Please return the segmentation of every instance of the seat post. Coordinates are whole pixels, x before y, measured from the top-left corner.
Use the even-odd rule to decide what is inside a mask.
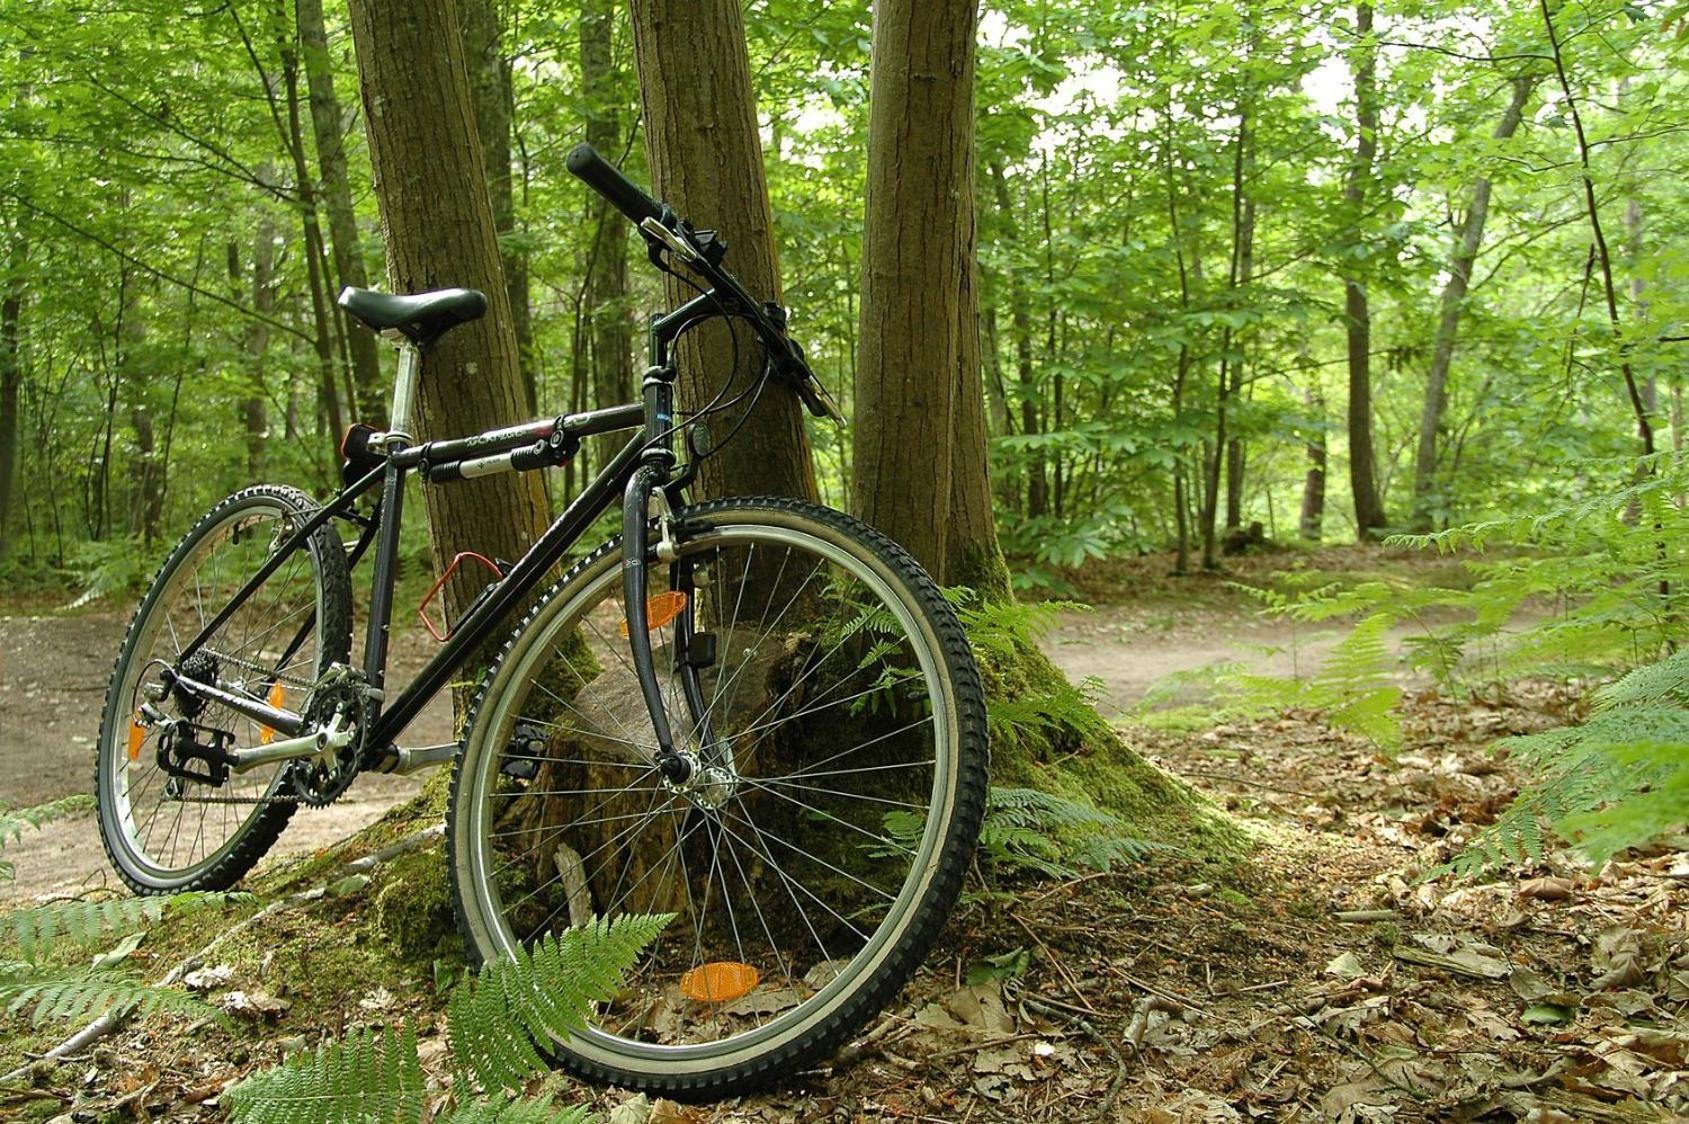
[[[421,349],[404,335],[394,332],[398,337],[399,359],[389,417],[387,441],[389,447],[411,442],[415,439],[409,431],[421,364]]]

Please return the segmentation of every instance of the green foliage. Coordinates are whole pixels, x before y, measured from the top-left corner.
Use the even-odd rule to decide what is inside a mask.
[[[579,1030],[592,1003],[614,995],[627,968],[671,919],[666,916],[623,916],[547,936],[514,957],[489,963],[457,986],[448,1003],[449,1035],[459,1079],[459,1108],[442,1119],[471,1124],[579,1124],[588,1118],[581,1109],[560,1110],[538,1099],[513,1099],[508,1095],[548,1068],[535,1046]],[[235,1124],[328,1124],[365,1119],[410,1124],[424,1119],[424,1082],[413,1029],[359,1033],[347,1040],[322,1044],[313,1052],[296,1054],[279,1066],[248,1077],[227,1095]],[[486,1099],[474,1100],[467,1094],[475,1084],[489,1093]]]
[[[414,1030],[407,1025],[403,1030],[356,1031],[347,1039],[323,1043],[313,1051],[297,1051],[280,1065],[251,1076],[229,1091],[226,1097],[232,1119],[250,1124],[301,1124],[313,1122],[369,1120],[387,1122],[418,1121],[422,1118],[426,1091]]]
[[[986,816],[980,834],[980,856],[986,866],[1002,870],[1025,870],[1055,878],[1070,878],[1082,871],[1103,871],[1144,857],[1155,845],[1131,836],[1122,820],[1089,804],[1032,789],[993,786],[988,792]]]
[[[27,1012],[32,1022],[38,1024],[49,1019],[83,1019],[102,1014],[136,1014],[144,1016],[165,1011],[198,1016],[216,1013],[197,998],[175,988],[147,985],[114,970],[89,967],[44,969],[38,964],[26,962],[0,962],[0,1001],[8,1017],[18,1017]]]
[[[1245,712],[1297,708],[1320,711],[1331,725],[1359,734],[1388,750],[1400,745],[1401,731],[1392,711],[1401,698],[1401,689],[1391,680],[1394,662],[1388,647],[1386,635],[1394,620],[1388,613],[1373,613],[1363,618],[1328,654],[1315,673],[1307,677],[1275,677],[1239,673],[1224,677],[1221,685],[1236,692],[1228,701]]]
[[[242,894],[188,892],[166,897],[139,897],[68,901],[11,910],[0,915],[0,933],[17,942],[20,952],[26,959],[33,960],[48,953],[60,939],[85,944],[111,932],[158,923],[166,913],[186,913],[247,898]]]
[[[623,916],[547,936],[509,958],[493,961],[455,990],[449,1004],[451,1039],[455,1058],[462,1069],[487,1089],[517,1089],[526,1078],[546,1068],[534,1045],[578,1030],[591,1003],[612,997],[620,982],[621,974],[672,918],[665,916]]]

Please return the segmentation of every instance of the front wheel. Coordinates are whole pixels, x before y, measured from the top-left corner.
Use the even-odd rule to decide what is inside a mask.
[[[730,499],[682,511],[679,558],[648,568],[653,655],[678,747],[695,763],[690,778],[675,785],[656,770],[654,738],[627,649],[619,541],[590,554],[541,600],[500,654],[473,706],[463,755],[455,767],[447,836],[459,920],[472,955],[489,960],[600,915],[670,913],[675,919],[631,971],[626,988],[587,1014],[585,1029],[554,1045],[559,1064],[585,1078],[687,1098],[727,1096],[787,1075],[836,1049],[891,999],[923,959],[951,912],[978,835],[987,781],[987,730],[982,688],[963,632],[942,593],[906,552],[867,526],[837,512],[779,499]]]

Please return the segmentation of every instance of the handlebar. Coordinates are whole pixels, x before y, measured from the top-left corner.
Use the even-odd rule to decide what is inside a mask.
[[[570,152],[566,160],[567,169],[603,196],[619,211],[637,226],[649,218],[662,220],[664,208],[607,161],[589,143],[581,143]]]
[[[669,207],[655,200],[608,162],[588,143],[580,143],[569,154],[565,163],[569,171],[596,191],[640,229],[652,247],[667,246],[717,287],[733,296],[741,314],[755,325],[777,374],[791,386],[814,416],[842,421],[842,417],[811,371],[800,347],[785,333],[783,309],[776,319],[745,292],[740,283],[718,265],[723,246],[717,243],[713,253],[706,253],[689,225],[677,218]],[[677,253],[689,249],[690,255]]]

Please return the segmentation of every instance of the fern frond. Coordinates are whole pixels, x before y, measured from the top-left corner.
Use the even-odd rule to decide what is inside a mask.
[[[1689,649],[1682,649],[1663,660],[1631,671],[1620,679],[1597,692],[1595,697],[1596,709],[1604,711],[1623,706],[1651,705],[1671,700],[1689,704]]]
[[[106,1013],[130,1013],[143,1016],[166,1011],[195,1016],[217,1015],[216,1010],[188,993],[172,988],[148,985],[111,970],[87,968],[61,968],[43,969],[33,964],[12,962],[0,966],[0,1001],[9,1017],[20,1017],[26,1012],[35,1025],[50,1019],[80,1019]]]
[[[455,990],[449,1003],[449,1030],[455,1061],[486,1090],[514,1089],[545,1066],[535,1047],[579,1030],[592,1004],[612,997],[620,985],[623,973],[670,921],[673,915],[625,915],[546,936],[530,948],[518,949],[512,956],[489,963]]]
[[[1146,855],[1154,845],[1130,836],[1126,825],[1116,817],[1087,803],[1034,789],[995,786],[988,790],[986,815],[980,832],[979,849],[986,866],[1025,869],[1053,878],[1072,877],[1078,869],[1105,870]]]
[[[93,809],[93,797],[86,795],[74,795],[32,806],[16,809],[0,806],[0,849],[19,839],[26,830],[42,827],[54,820]],[[0,882],[11,881],[15,875],[13,864],[0,859]]]
[[[414,1124],[422,1118],[426,1088],[417,1050],[414,1029],[407,1025],[401,1032],[360,1030],[345,1040],[326,1043],[309,1052],[301,1050],[280,1065],[249,1076],[225,1095],[232,1119],[240,1124],[338,1124],[347,1120]]]
[[[86,943],[118,929],[132,929],[145,924],[156,923],[167,913],[184,913],[251,897],[245,894],[186,892],[169,897],[123,898],[61,902],[0,913],[0,934],[15,940],[25,959],[36,959],[63,938],[78,943]]]

